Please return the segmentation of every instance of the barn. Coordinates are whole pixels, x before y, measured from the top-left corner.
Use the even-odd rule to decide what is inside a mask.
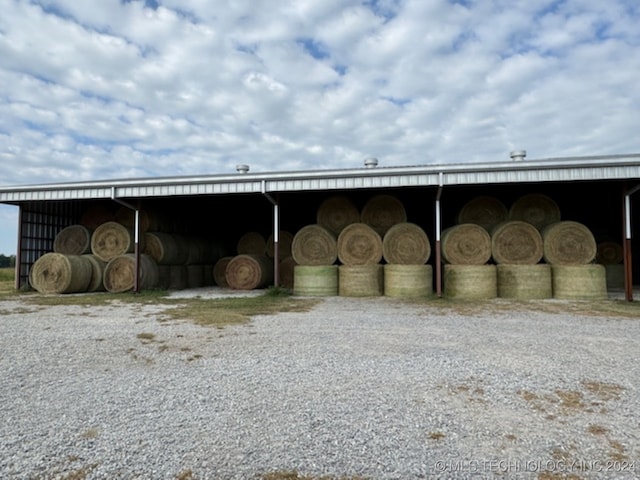
[[[640,154],[534,159],[527,159],[525,151],[516,151],[502,161],[479,163],[454,163],[408,166],[383,166],[375,159],[367,159],[361,167],[333,170],[252,172],[249,165],[238,165],[236,172],[190,176],[143,178],[0,187],[0,203],[19,206],[19,229],[16,268],[16,289],[28,288],[30,272],[38,259],[54,249],[57,237],[63,229],[76,225],[86,225],[92,232],[104,223],[113,221],[131,227],[135,264],[139,272],[143,240],[146,233],[155,231],[195,238],[215,246],[215,252],[201,261],[209,270],[218,260],[239,255],[239,242],[249,235],[263,238],[268,245],[273,274],[268,283],[279,285],[284,275],[282,261],[289,252],[291,239],[307,226],[318,224],[320,211],[330,200],[342,199],[362,214],[375,198],[391,200],[402,206],[402,216],[393,221],[418,226],[428,237],[430,254],[425,262],[431,267],[433,292],[440,297],[444,289],[446,264],[452,263],[443,250],[443,234],[462,224],[481,224],[478,218],[494,215],[494,204],[505,210],[504,222],[513,221],[515,211],[527,199],[548,199],[556,210],[550,218],[555,222],[571,222],[587,229],[599,249],[608,246],[613,256],[604,263],[597,254],[586,262],[616,264],[617,280],[608,280],[608,288],[620,288],[627,300],[633,300],[633,278],[640,274],[640,247],[631,241],[638,214],[633,208],[634,195],[640,187]],[[489,234],[496,225],[484,226]],[[489,257],[487,265],[500,263]],[[544,204],[535,207],[544,215]],[[141,288],[139,275],[134,289]],[[382,240],[389,225],[379,235]],[[545,255],[539,263],[549,263]]]

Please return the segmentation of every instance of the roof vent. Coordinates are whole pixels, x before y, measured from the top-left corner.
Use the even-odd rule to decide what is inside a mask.
[[[526,150],[515,150],[517,151],[512,151],[510,152],[510,156],[513,161],[523,161],[526,156]]]
[[[249,170],[250,169],[249,165],[243,164],[239,164],[235,166],[238,173],[246,174]]]
[[[364,164],[366,168],[375,168],[378,164],[378,159],[373,157],[370,157],[365,159]]]

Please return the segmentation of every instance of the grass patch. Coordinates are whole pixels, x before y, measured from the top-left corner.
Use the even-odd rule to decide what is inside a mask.
[[[13,267],[6,268],[0,268],[0,297],[9,296],[16,293],[15,286],[15,271]]]
[[[467,300],[449,299],[444,297],[440,298],[434,296],[430,298],[408,298],[397,301],[427,307],[431,310],[427,313],[432,314],[434,310],[439,311],[443,315],[454,314],[468,316],[483,316],[489,314],[494,314],[533,311],[550,314],[572,314],[576,315],[633,318],[640,318],[640,301],[628,302],[624,300],[614,299],[597,301],[579,300],[558,300],[554,299],[538,300],[515,300],[498,298],[485,300]]]
[[[161,303],[175,306],[164,311],[164,315],[170,318],[178,320],[189,320],[199,325],[216,327],[221,328],[228,325],[241,324],[248,322],[252,316],[275,314],[285,312],[305,312],[310,310],[317,304],[317,300],[307,299],[295,299],[281,294],[275,295],[269,293],[255,297],[208,299],[190,299],[187,303],[183,300],[166,300]]]
[[[166,307],[161,313],[165,319],[184,320],[205,326],[213,326],[221,328],[228,325],[247,323],[252,316],[274,314],[285,312],[305,312],[311,310],[319,300],[294,298],[288,290],[280,288],[269,288],[264,294],[253,297],[243,297],[208,299],[198,298],[183,299],[169,298],[166,291],[152,290],[136,293],[130,292],[115,294],[106,292],[57,295],[23,294],[19,297],[29,305],[48,306],[84,306],[89,307],[110,306],[120,304],[153,305]],[[141,341],[152,342],[153,338],[139,337]]]

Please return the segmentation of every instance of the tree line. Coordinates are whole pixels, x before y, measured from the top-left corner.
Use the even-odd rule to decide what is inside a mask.
[[[14,267],[16,262],[16,256],[14,255],[7,256],[3,254],[0,254],[0,268]]]

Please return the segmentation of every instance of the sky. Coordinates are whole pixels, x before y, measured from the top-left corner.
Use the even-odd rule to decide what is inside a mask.
[[[365,158],[376,157],[382,166],[508,161],[510,150],[525,149],[529,158],[640,153],[640,2],[636,0],[217,0],[0,0],[0,186],[122,178],[233,173],[238,163],[249,164],[252,172],[362,167]],[[17,208],[0,205],[0,254],[16,253]]]

